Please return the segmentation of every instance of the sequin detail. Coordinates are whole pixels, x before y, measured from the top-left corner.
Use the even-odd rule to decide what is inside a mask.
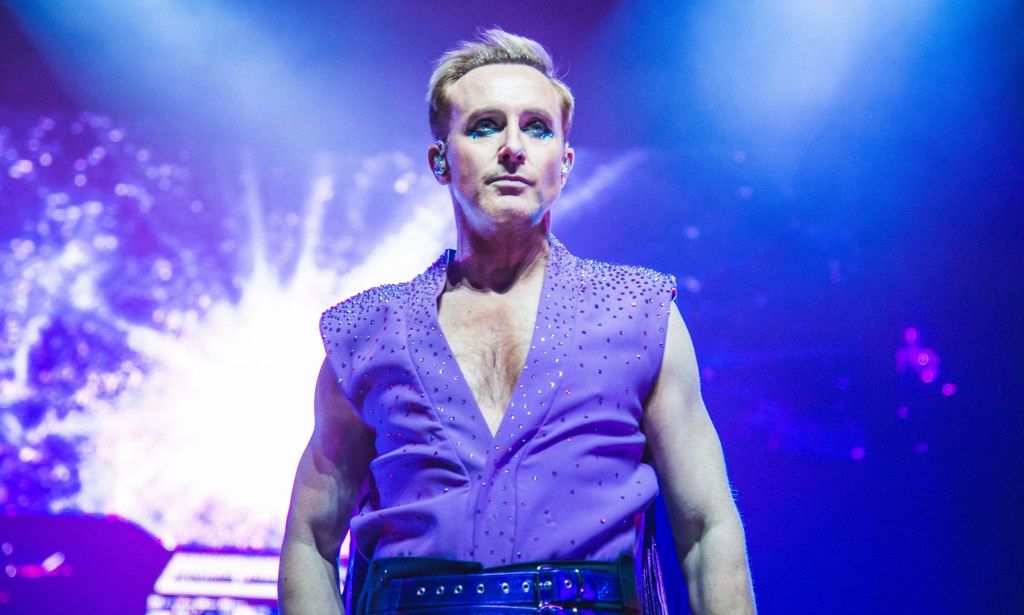
[[[548,559],[614,559],[622,551],[637,551],[637,532],[643,513],[658,491],[653,469],[641,460],[645,439],[640,429],[643,403],[660,368],[670,303],[675,296],[674,278],[644,268],[622,266],[575,258],[553,236],[534,331],[524,367],[497,433],[492,437],[437,321],[437,297],[442,292],[448,259],[444,256],[410,282],[373,288],[327,310],[321,319],[321,334],[338,382],[361,418],[374,429],[378,456],[370,466],[376,490],[369,505],[351,521],[357,545],[368,556],[421,556],[475,559],[489,565]]]

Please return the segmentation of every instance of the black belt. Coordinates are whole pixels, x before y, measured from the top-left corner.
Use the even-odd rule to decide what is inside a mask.
[[[577,568],[568,569],[543,565],[532,571],[509,571],[437,576],[392,580],[388,590],[388,601],[396,610],[441,606],[477,606],[488,605],[548,607],[553,611],[603,603],[622,606],[623,598],[617,574]]]
[[[372,615],[419,613],[477,614],[482,613],[572,613],[600,615],[607,613],[638,613],[632,570],[632,558],[620,563],[554,562],[466,572],[393,577],[386,580],[367,610]],[[629,586],[624,589],[623,577],[627,577]]]

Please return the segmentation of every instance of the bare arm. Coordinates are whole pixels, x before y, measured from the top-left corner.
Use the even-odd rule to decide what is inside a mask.
[[[290,615],[343,613],[337,570],[337,559],[342,539],[347,531],[359,488],[368,471],[369,463],[374,454],[372,431],[361,422],[335,382],[332,368],[325,359],[319,373],[314,398],[315,427],[297,468],[282,548],[279,578],[279,595],[282,611]]]
[[[661,372],[645,409],[644,428],[662,487],[677,550],[686,578],[691,610],[700,615],[754,613],[755,609],[742,525],[729,488],[720,441],[709,417],[700,394],[698,373],[691,340],[677,308],[672,304],[665,350]]]

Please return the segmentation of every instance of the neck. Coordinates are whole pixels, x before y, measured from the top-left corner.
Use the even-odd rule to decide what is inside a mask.
[[[459,228],[456,257],[448,272],[448,282],[451,286],[466,285],[474,289],[505,292],[518,282],[543,273],[550,249],[548,235],[550,228],[549,216],[545,216],[541,224],[521,229],[502,229],[492,234],[484,235]]]

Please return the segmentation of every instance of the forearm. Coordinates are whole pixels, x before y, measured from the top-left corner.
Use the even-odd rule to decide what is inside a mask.
[[[336,560],[331,562],[319,552],[313,541],[286,537],[282,549],[280,562],[279,587],[280,607],[284,615],[329,614],[344,614],[344,609],[341,601]]]
[[[735,516],[712,525],[708,523],[694,543],[679,548],[687,583],[690,607],[695,615],[718,615],[751,614],[756,613],[742,527],[739,518]]]

